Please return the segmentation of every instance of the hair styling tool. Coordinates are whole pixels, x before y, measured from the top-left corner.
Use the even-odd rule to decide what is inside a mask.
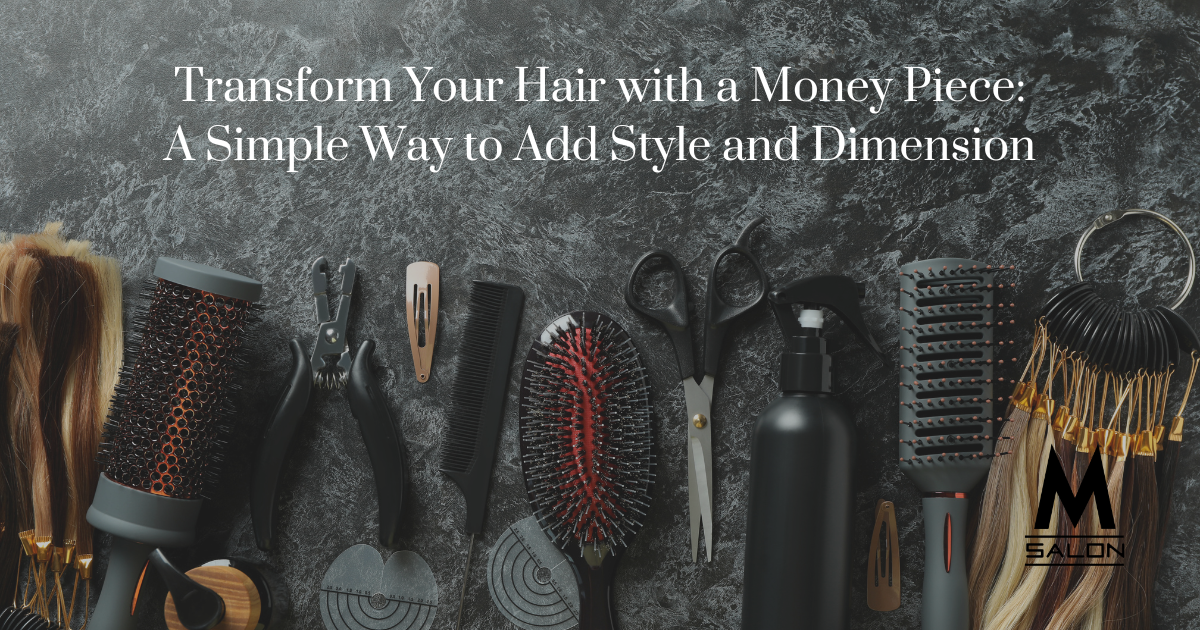
[[[899,608],[901,599],[900,562],[898,535],[894,503],[881,499],[877,501],[875,523],[871,536],[868,560],[870,568],[867,578],[867,604],[870,609],[878,611],[890,611]]]
[[[433,573],[422,557],[411,551],[393,552],[385,563],[378,552],[369,545],[358,544],[342,552],[326,572],[320,587],[320,606],[322,619],[327,630],[426,630],[433,625],[438,606],[438,588]]]
[[[969,625],[966,541],[969,491],[986,475],[994,452],[993,380],[994,354],[999,344],[994,335],[1003,323],[994,317],[995,268],[967,259],[943,258],[919,261],[902,266],[900,273],[900,412],[899,443],[900,467],[924,494],[925,564],[922,603],[922,629],[927,630],[961,630]]]
[[[115,260],[91,254],[89,242],[63,239],[60,235],[61,223],[49,223],[41,233],[14,236],[0,245],[0,321],[9,322],[19,331],[9,344],[11,367],[5,367],[4,447],[9,456],[2,459],[6,516],[0,548],[9,551],[23,550],[30,558],[25,587],[19,590],[6,581],[20,574],[21,556],[0,561],[0,592],[14,593],[13,606],[27,607],[47,619],[55,616],[61,624],[73,617],[79,579],[85,579],[85,591],[90,591],[91,528],[84,517],[97,480],[96,453],[121,359],[121,298],[120,275]],[[62,582],[74,563],[75,587],[64,590]]]
[[[148,555],[155,546],[183,546],[193,543],[195,522],[203,499],[216,482],[231,410],[230,394],[238,389],[235,371],[243,365],[238,356],[245,342],[245,331],[254,318],[251,304],[262,294],[259,281],[207,266],[170,258],[158,258],[154,274],[159,279],[148,288],[149,305],[137,321],[121,381],[106,428],[100,458],[103,471],[87,519],[94,526],[113,534],[107,575],[91,624],[97,630],[132,628],[137,588]]]
[[[488,587],[495,605],[510,622],[524,630],[568,630],[578,625],[579,611],[579,594],[573,564],[547,537],[540,527],[536,517],[528,517],[510,526],[493,547],[488,568]]]
[[[156,550],[150,554],[150,563],[163,578],[170,590],[163,608],[167,630],[268,630],[287,612],[287,599],[275,576],[258,565],[239,559],[216,560],[190,570],[185,573],[176,568],[163,554],[161,550]]]
[[[342,276],[340,298],[336,319],[331,317],[327,292],[328,283],[326,258],[320,257],[313,263],[311,274],[318,327],[315,346],[311,358],[306,357],[298,339],[291,340],[293,367],[267,425],[251,485],[251,511],[257,547],[270,552],[276,545],[277,498],[288,448],[310,399],[313,387],[324,389],[346,389],[352,414],[356,418],[373,467],[379,507],[379,541],[384,547],[395,548],[399,543],[400,516],[405,492],[405,460],[399,431],[389,412],[386,400],[369,365],[376,343],[372,340],[363,341],[355,358],[351,356],[347,334],[347,328],[356,273],[355,263],[349,258],[338,268]]]
[[[655,250],[647,253],[635,264],[625,288],[625,300],[634,310],[659,322],[666,330],[674,346],[686,402],[689,508],[692,560],[697,561],[701,528],[703,529],[708,562],[712,560],[714,523],[712,437],[711,405],[722,346],[730,323],[762,302],[768,290],[769,279],[762,265],[749,249],[751,231],[765,220],[761,217],[753,220],[746,226],[735,243],[721,250],[713,262],[706,291],[705,312],[703,374],[695,374],[692,342],[693,336],[689,321],[689,301],[685,275],[677,259],[666,250]],[[723,300],[718,283],[718,269],[722,260],[731,256],[739,256],[749,261],[754,269],[760,286],[756,296],[746,304],[734,307]],[[637,295],[636,286],[640,274],[650,261],[665,261],[674,275],[673,299],[664,309],[647,306]]]
[[[523,471],[529,503],[542,528],[575,564],[580,600],[580,630],[613,630],[616,622],[612,586],[617,564],[642,526],[649,505],[654,463],[650,422],[649,387],[639,355],[627,333],[613,319],[601,313],[578,311],[562,316],[545,328],[527,355],[522,383],[519,431]]]
[[[406,303],[407,323],[417,380],[422,383],[427,382],[430,374],[436,338],[438,309],[440,288],[440,270],[437,264],[429,262],[416,262],[409,265],[406,270],[406,284],[407,298]]]
[[[474,540],[483,530],[489,486],[499,434],[510,371],[524,300],[524,292],[516,286],[480,281],[474,281],[452,393],[448,430],[440,452],[440,470],[454,481],[464,496],[466,507],[465,530],[471,535],[465,567],[456,627],[460,627]]]
[[[865,287],[844,276],[821,276],[795,280],[768,295],[785,343],[780,359],[779,395],[754,420],[751,445],[741,630],[794,630],[811,626],[829,630],[845,630],[848,621],[855,443],[854,416],[833,394],[833,362],[826,345],[822,307],[833,310],[874,353],[883,355],[863,320],[859,306]],[[799,318],[793,313],[795,304],[804,305]]]

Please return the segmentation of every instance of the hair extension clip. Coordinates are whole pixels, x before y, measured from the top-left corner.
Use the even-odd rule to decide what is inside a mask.
[[[881,499],[877,501],[875,522],[872,532],[869,554],[870,570],[867,577],[867,604],[870,609],[878,611],[890,611],[899,608],[901,599],[900,558],[894,502]]]
[[[80,554],[75,557],[73,565],[77,571],[80,579],[89,580],[92,576],[93,554]]]
[[[416,262],[408,265],[406,273],[406,298],[407,321],[411,348],[418,382],[424,383],[429,380],[435,344],[440,287],[440,270],[437,264],[429,262]]]

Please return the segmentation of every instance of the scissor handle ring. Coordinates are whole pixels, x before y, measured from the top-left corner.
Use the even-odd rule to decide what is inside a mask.
[[[1074,252],[1074,262],[1076,274],[1079,281],[1083,282],[1081,259],[1084,245],[1093,233],[1129,215],[1140,215],[1153,217],[1164,223],[1181,238],[1184,244],[1187,252],[1189,263],[1188,277],[1182,292],[1178,299],[1169,307],[1173,310],[1179,307],[1189,295],[1194,285],[1196,274],[1197,265],[1195,252],[1189,239],[1183,230],[1172,220],[1160,213],[1143,209],[1129,209],[1106,212],[1093,221],[1080,237]]]
[[[765,299],[769,289],[769,278],[761,263],[748,247],[739,244],[735,244],[727,247],[720,252],[714,261],[710,274],[709,289],[711,296],[706,298],[712,312],[707,313],[709,318],[708,325],[717,325],[727,323],[759,304]],[[743,305],[730,305],[720,294],[717,286],[716,277],[721,261],[732,255],[741,256],[749,262],[754,270],[760,285],[758,295],[748,303]]]
[[[665,326],[685,328],[689,325],[687,308],[688,300],[686,281],[683,270],[677,259],[668,251],[658,249],[646,253],[634,266],[625,287],[625,299],[630,306],[639,312],[657,320]],[[664,260],[674,275],[671,302],[664,307],[656,308],[647,305],[636,295],[635,286],[639,274],[647,263],[656,259]]]

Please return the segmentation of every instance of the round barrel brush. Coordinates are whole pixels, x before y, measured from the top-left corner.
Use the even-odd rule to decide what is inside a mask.
[[[645,519],[649,505],[654,463],[650,422],[649,388],[638,352],[627,333],[607,315],[591,312],[575,312],[557,319],[544,330],[527,355],[522,382],[519,431],[523,473],[529,502],[544,532],[572,559],[579,588],[580,630],[611,630],[616,627],[611,588],[616,568]]]
[[[244,343],[247,328],[254,318],[252,303],[261,295],[261,282],[208,266],[169,258],[158,258],[154,274],[158,278],[147,285],[149,303],[135,320],[125,362],[105,430],[99,460],[102,472],[87,518],[92,525],[113,535],[108,566],[100,598],[89,625],[95,630],[119,630],[132,628],[138,588],[149,554],[155,547],[189,546],[195,539],[194,526],[203,499],[215,485],[222,458],[230,413],[230,394],[237,389],[238,354]]]

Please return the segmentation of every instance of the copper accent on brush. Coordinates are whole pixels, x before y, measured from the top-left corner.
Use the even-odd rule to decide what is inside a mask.
[[[127,361],[119,391],[123,394],[105,431],[106,442],[102,447],[104,470],[115,482],[158,495],[184,499],[202,498],[219,463],[224,444],[225,400],[232,386],[232,366],[251,318],[251,303],[191,288],[159,278],[152,288],[149,309],[138,326],[142,338],[136,361]]]

